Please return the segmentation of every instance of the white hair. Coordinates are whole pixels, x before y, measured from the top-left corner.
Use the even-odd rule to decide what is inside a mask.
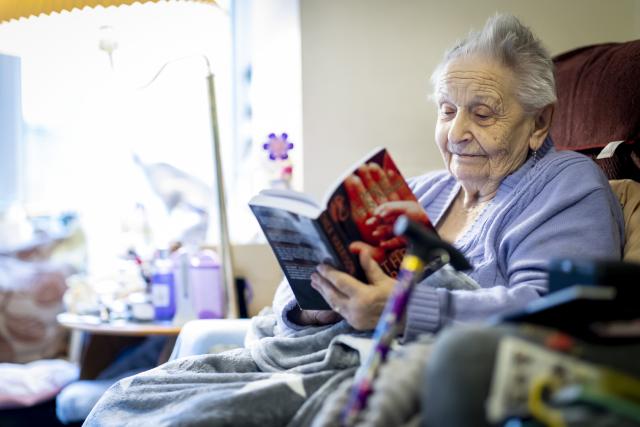
[[[524,110],[528,113],[534,113],[557,101],[555,81],[553,70],[553,63],[549,54],[542,44],[540,40],[535,37],[529,28],[523,25],[515,16],[508,14],[497,14],[488,19],[483,29],[478,32],[471,32],[468,36],[446,52],[441,62],[430,77],[436,91],[442,72],[450,61],[458,58],[476,56],[495,60],[510,69],[514,74],[517,80],[516,95]]]

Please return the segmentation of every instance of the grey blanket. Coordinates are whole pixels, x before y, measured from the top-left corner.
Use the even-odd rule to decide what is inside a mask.
[[[143,373],[121,380],[109,389],[94,408],[85,422],[85,426],[144,426],[269,426],[330,426],[338,424],[339,413],[346,401],[353,377],[361,359],[359,352],[365,351],[352,337],[366,337],[370,335],[357,332],[344,321],[325,327],[311,327],[285,334],[279,333],[274,313],[253,317],[250,335],[255,337],[245,348],[212,355],[203,355],[179,359]],[[422,373],[430,350],[431,336],[424,341],[403,347],[380,372],[369,407],[356,424],[367,425],[418,425],[418,394],[423,385]],[[451,269],[444,268],[430,277],[430,285],[456,289],[474,289],[478,284]]]
[[[307,328],[287,336],[279,336],[274,333],[276,319],[273,314],[255,317],[252,323],[252,333],[258,338],[244,348],[218,354],[189,357],[169,362],[149,371],[121,380],[109,389],[94,408],[85,422],[85,426],[180,426],[184,425],[231,426],[259,426],[308,425],[328,395],[345,379],[353,376],[360,359],[358,351],[337,339],[343,334],[358,335],[345,321],[330,326]]]
[[[417,427],[421,420],[421,393],[425,385],[424,378],[424,371],[433,345],[433,336],[425,335],[416,342],[403,346],[398,347],[389,353],[389,359],[381,368],[373,385],[373,392],[369,397],[366,409],[360,413],[354,422],[353,427],[385,427],[389,426],[408,427]],[[349,399],[353,382],[352,375],[339,385],[336,391],[331,394],[309,424],[313,427],[340,427],[340,418]]]

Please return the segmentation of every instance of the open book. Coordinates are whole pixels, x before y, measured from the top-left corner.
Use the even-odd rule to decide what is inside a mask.
[[[250,200],[249,204],[261,227],[291,287],[301,309],[330,309],[322,296],[311,285],[310,277],[319,263],[326,263],[352,275],[366,283],[366,278],[360,266],[358,256],[350,252],[349,246],[352,242],[361,241],[375,247],[376,259],[386,274],[395,277],[400,266],[405,250],[404,245],[395,245],[391,248],[384,245],[374,232],[375,228],[368,219],[372,217],[374,209],[387,201],[400,200],[417,201],[386,149],[377,149],[359,162],[343,176],[327,195],[323,203],[319,204],[305,194],[289,190],[265,190]]]

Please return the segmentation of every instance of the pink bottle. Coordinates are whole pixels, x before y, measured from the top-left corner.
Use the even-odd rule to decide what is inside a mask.
[[[189,283],[192,289],[193,305],[197,317],[201,319],[222,318],[225,316],[225,303],[222,274],[218,257],[216,253],[210,250],[202,250],[192,257],[190,261],[189,276]]]

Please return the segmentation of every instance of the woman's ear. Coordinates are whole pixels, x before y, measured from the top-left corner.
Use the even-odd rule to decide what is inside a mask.
[[[535,151],[541,147],[549,132],[553,117],[554,109],[554,104],[549,104],[537,113],[535,114],[534,127],[530,138],[529,147],[532,151]]]

